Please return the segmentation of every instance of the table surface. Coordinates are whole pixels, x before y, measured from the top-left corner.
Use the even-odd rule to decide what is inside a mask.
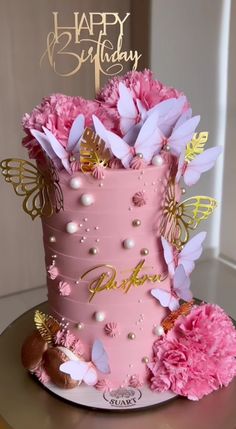
[[[219,390],[197,402],[189,401],[183,398],[177,398],[167,404],[144,410],[121,412],[109,412],[87,409],[67,403],[51,394],[43,388],[22,368],[20,360],[20,351],[23,340],[32,330],[32,325],[34,309],[31,309],[11,324],[0,337],[0,412],[3,420],[0,419],[0,428],[25,429],[101,429],[122,429],[131,428],[139,429],[143,428],[154,429],[236,429],[236,423],[236,379],[226,388]],[[36,306],[42,311],[47,312],[47,303]]]

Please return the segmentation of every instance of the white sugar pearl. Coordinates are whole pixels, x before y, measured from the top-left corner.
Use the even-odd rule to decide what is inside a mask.
[[[126,249],[130,249],[134,248],[135,244],[135,241],[133,239],[129,238],[128,238],[124,240],[123,243],[123,247]]]
[[[151,163],[153,164],[151,165],[158,166],[162,166],[164,161],[163,162],[163,158],[159,155],[155,155],[152,159]]]
[[[69,224],[68,222],[66,226],[66,230],[69,234],[73,234],[77,232],[78,231],[78,227],[77,223],[73,222],[69,222]]]
[[[99,312],[95,312],[94,316],[96,321],[99,322],[103,322],[105,319],[105,313],[102,311],[97,311]]]
[[[164,330],[162,326],[160,325],[155,327],[154,326],[153,332],[155,335],[160,336],[164,335]]]
[[[70,187],[75,190],[80,188],[81,186],[81,180],[79,178],[75,177],[71,179],[70,182]]]
[[[89,194],[82,194],[80,198],[80,201],[83,206],[89,206],[93,204],[94,203],[94,199],[93,195]]]

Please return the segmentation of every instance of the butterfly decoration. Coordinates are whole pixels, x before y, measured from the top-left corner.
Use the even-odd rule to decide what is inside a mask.
[[[170,98],[159,103],[149,110],[148,111],[139,99],[134,100],[132,93],[121,81],[118,88],[119,92],[119,99],[117,105],[117,109],[120,116],[120,130],[126,142],[130,144],[137,136],[137,131],[139,131],[144,122],[154,111],[158,113],[157,125],[165,136],[169,136],[173,127],[183,111],[184,107],[187,103],[186,97],[182,96],[178,98]],[[192,112],[189,109],[190,117]]]
[[[176,177],[176,183],[180,182],[179,181],[181,176],[183,176],[184,181],[187,186],[191,186],[195,184],[199,180],[202,173],[207,171],[211,169],[214,165],[218,157],[222,151],[222,147],[214,147],[209,149],[208,149],[198,155],[190,161],[186,161],[185,151],[183,151],[179,158],[178,169]]]
[[[80,145],[80,160],[81,168],[83,172],[87,172],[92,171],[95,165],[100,165],[106,168],[111,157],[110,151],[106,146],[105,142],[90,128],[86,128],[81,138]]]
[[[157,113],[154,112],[144,123],[140,129],[137,137],[132,146],[131,146],[122,138],[116,134],[110,131],[108,131],[97,117],[93,116],[94,125],[96,132],[104,141],[106,145],[116,157],[120,159],[122,163],[125,168],[129,168],[130,162],[138,153],[142,153],[144,160],[148,163],[150,162],[154,154],[159,152],[163,143],[158,139],[159,133],[157,125]]]
[[[173,311],[161,322],[161,326],[163,327],[165,333],[166,333],[173,328],[176,320],[181,316],[186,316],[190,313],[192,309],[194,304],[194,300],[190,300],[192,301],[182,303],[178,309],[174,311]]]
[[[40,310],[36,310],[34,315],[34,319],[35,325],[41,336],[44,340],[50,344],[54,343],[53,342],[53,339],[56,333],[61,329],[61,325],[60,324],[53,316],[44,314],[45,313],[38,311]]]
[[[168,267],[169,274],[173,278],[175,271],[177,266],[182,265],[184,268],[186,275],[189,276],[193,270],[195,266],[195,261],[201,256],[203,248],[202,249],[202,244],[206,237],[207,232],[200,232],[188,241],[182,249],[181,251],[172,246],[164,237],[161,237],[162,247],[163,245],[164,257],[165,261]]]
[[[190,279],[186,274],[183,265],[179,265],[176,269],[173,277],[170,291],[165,290],[160,288],[155,288],[151,290],[151,294],[154,298],[158,300],[163,307],[168,308],[172,311],[176,311],[179,307],[179,300],[181,299],[185,301],[191,301],[193,296],[190,290]]]
[[[70,175],[72,172],[70,164],[70,159],[76,160],[79,154],[80,146],[80,139],[84,131],[85,124],[85,120],[84,115],[80,114],[75,119],[70,130],[66,150],[53,134],[52,132],[45,127],[42,127],[44,132],[39,131],[35,129],[31,129],[30,131],[42,148],[53,162],[56,168],[60,170],[63,166]]]
[[[110,369],[108,360],[108,356],[101,341],[98,339],[94,341],[92,348],[92,352],[91,361],[87,362],[81,360],[77,358],[79,360],[70,360],[60,365],[60,370],[65,373],[70,375],[73,380],[82,381],[89,385],[95,385],[98,379],[96,369],[103,373],[107,374],[110,373]]]
[[[188,242],[190,236],[190,232],[196,229],[200,222],[207,219],[213,212],[217,205],[217,201],[213,198],[206,196],[193,196],[181,202],[177,202],[175,194],[175,185],[171,179],[167,187],[163,209],[162,218],[160,224],[160,235],[164,237],[170,243],[179,249]]]
[[[28,161],[15,158],[14,160],[9,158],[0,162],[0,166],[2,174],[4,177],[6,182],[12,184],[14,190],[17,195],[24,197],[23,204],[23,208],[26,213],[30,215],[33,221],[38,216],[50,217],[55,212],[59,212],[63,207],[63,194],[59,182],[59,178],[54,166],[49,160],[48,164],[50,164],[42,170],[39,170],[35,165]]]

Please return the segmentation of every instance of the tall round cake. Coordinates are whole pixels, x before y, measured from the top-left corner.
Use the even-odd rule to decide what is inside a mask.
[[[23,116],[23,127],[26,134],[23,144],[37,164],[15,158],[1,161],[2,174],[23,199],[23,208],[33,218],[41,215],[47,277],[49,315],[37,310],[34,317],[35,329],[22,346],[22,364],[45,384],[49,381],[60,388],[72,388],[86,384],[102,391],[123,387],[149,386],[153,391],[161,392],[169,390],[195,400],[230,382],[236,372],[236,333],[231,321],[219,307],[211,304],[195,305],[190,287],[190,276],[201,253],[206,232],[192,233],[211,214],[217,205],[214,198],[199,195],[184,199],[185,187],[194,185],[203,173],[212,167],[221,151],[218,147],[205,149],[208,132],[195,132],[201,117],[193,116],[189,103],[184,94],[155,80],[151,71],[143,72],[133,72],[109,82],[94,101],[55,93],[45,99],[30,113]]]

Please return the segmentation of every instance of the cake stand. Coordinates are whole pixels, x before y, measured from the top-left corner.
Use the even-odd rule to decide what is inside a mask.
[[[4,424],[0,417],[0,428],[25,429],[31,428],[38,429],[106,429],[115,428],[130,429],[134,428],[163,429],[232,429],[236,427],[236,409],[235,405],[236,395],[236,379],[227,387],[213,393],[197,402],[177,397],[166,402],[170,397],[163,398],[162,405],[143,408],[138,410],[131,407],[124,411],[113,408],[113,412],[107,412],[104,405],[103,410],[95,409],[96,405],[94,402],[94,409],[81,406],[76,406],[67,401],[58,398],[58,392],[50,393],[37,382],[22,368],[20,360],[20,351],[23,340],[32,330],[32,321],[35,308],[33,308],[14,321],[3,333],[0,337],[0,414],[6,423]],[[47,304],[43,303],[35,307],[47,313]],[[104,403],[109,402],[109,398],[103,399]],[[138,399],[138,392],[134,392]]]

